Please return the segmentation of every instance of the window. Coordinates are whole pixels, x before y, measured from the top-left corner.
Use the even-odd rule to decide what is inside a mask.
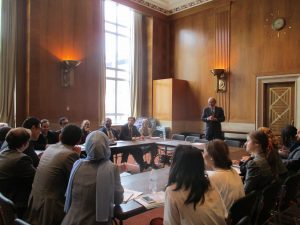
[[[105,38],[106,70],[106,97],[105,101],[106,113],[106,117],[110,117],[113,121],[115,123],[121,124],[126,122],[131,110],[130,91],[132,53],[131,55],[132,45],[132,29],[133,13],[130,8],[114,2],[106,0],[105,3]]]

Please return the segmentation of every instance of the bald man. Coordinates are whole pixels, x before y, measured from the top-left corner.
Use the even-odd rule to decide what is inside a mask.
[[[222,134],[221,122],[224,122],[225,120],[224,112],[222,108],[216,106],[216,99],[212,97],[211,96],[208,100],[208,107],[204,108],[201,118],[206,124],[205,136],[207,140],[220,139],[224,139],[223,132]]]

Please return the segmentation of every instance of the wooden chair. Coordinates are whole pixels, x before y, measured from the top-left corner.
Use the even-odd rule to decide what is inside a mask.
[[[281,187],[281,190],[279,202],[279,211],[285,210],[287,208],[291,205],[297,203],[297,195],[300,185],[300,173],[298,173],[293,175],[292,175],[287,178],[286,179]]]
[[[255,206],[257,201],[258,193],[257,191],[253,191],[251,192],[242,198],[236,201],[231,207],[228,213],[228,217],[227,222],[228,225],[237,225],[244,217],[248,217],[248,220],[252,220]]]
[[[0,225],[10,225],[14,224],[14,220],[16,217],[15,209],[14,204],[13,202],[0,193]]]

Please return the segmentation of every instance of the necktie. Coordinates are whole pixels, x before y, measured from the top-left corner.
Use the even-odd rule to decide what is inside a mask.
[[[108,138],[110,139],[114,139],[114,137],[110,128],[108,131]]]
[[[132,139],[132,127],[130,127],[129,130],[129,134]]]

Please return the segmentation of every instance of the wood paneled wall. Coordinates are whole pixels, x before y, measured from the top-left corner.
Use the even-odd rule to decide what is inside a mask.
[[[225,69],[229,69],[229,78],[230,90],[225,94],[229,96],[221,100],[229,107],[226,115],[229,122],[238,123],[255,123],[256,75],[272,75],[300,73],[300,44],[299,40],[300,30],[300,1],[294,0],[243,0],[225,1],[214,1],[182,13],[172,17],[171,28],[171,71],[175,78],[182,79],[189,81],[193,97],[195,102],[188,102],[189,120],[199,120],[202,109],[207,105],[208,96],[217,96],[215,89],[215,78],[210,74],[210,70],[216,65],[217,60],[221,61],[229,59],[227,65],[224,64]],[[219,39],[216,32],[219,9],[226,9],[230,14],[225,18],[230,18],[228,26],[222,26],[228,34],[229,41],[228,50],[225,49],[227,44],[223,39]],[[271,23],[278,16],[286,18],[287,24],[283,30],[279,32],[272,30]],[[217,56],[217,48],[222,49],[229,55]],[[227,10],[230,3],[230,11]]]

